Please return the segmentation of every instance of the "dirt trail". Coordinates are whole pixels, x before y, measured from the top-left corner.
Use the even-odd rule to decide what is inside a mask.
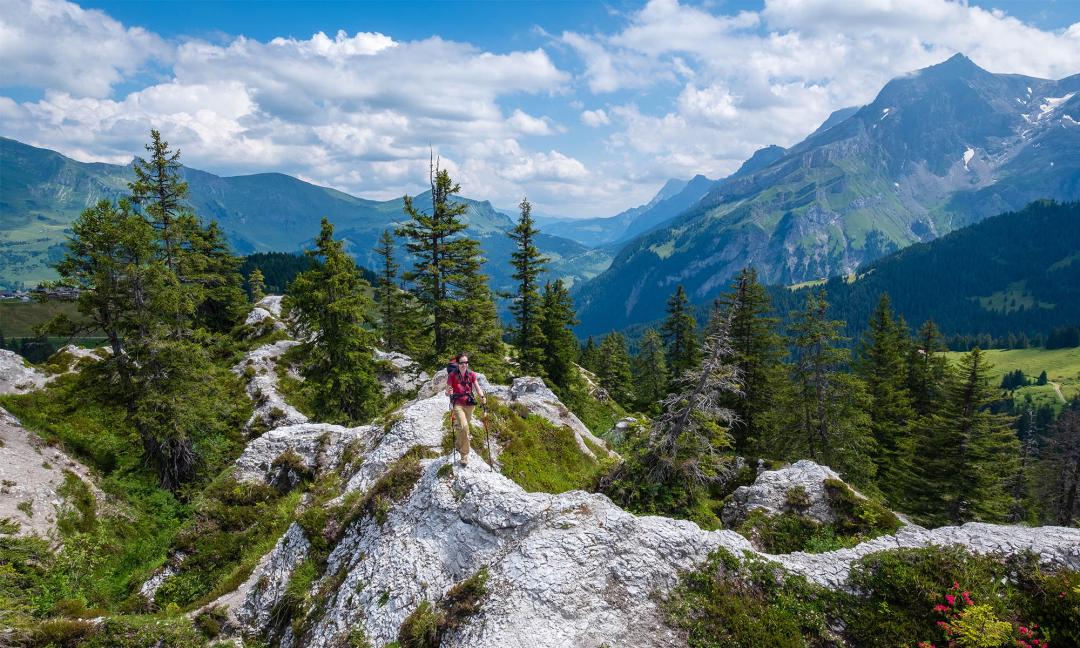
[[[1057,396],[1063,404],[1068,402],[1064,396],[1061,390],[1060,384],[1052,381],[1048,381],[1050,385],[1052,385],[1055,391]]]

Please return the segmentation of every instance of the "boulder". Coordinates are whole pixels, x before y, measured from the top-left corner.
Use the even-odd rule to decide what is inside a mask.
[[[0,394],[15,394],[24,393],[38,389],[45,385],[48,379],[46,374],[35,368],[20,355],[5,349],[0,349]]]
[[[780,469],[760,472],[752,485],[737,487],[722,510],[721,517],[725,525],[732,528],[739,526],[752,511],[760,510],[771,516],[798,508],[799,512],[821,523],[831,523],[835,519],[825,487],[825,480],[840,480],[839,475],[829,468],[808,460],[801,460]]]

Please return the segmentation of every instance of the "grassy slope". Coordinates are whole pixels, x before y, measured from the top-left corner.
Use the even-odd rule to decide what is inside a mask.
[[[7,337],[31,337],[35,335],[34,329],[59,314],[64,314],[73,319],[79,319],[76,303],[72,301],[25,302],[9,300],[0,301],[0,333]]]
[[[1039,348],[1008,350],[993,349],[985,351],[987,358],[993,365],[991,372],[994,384],[999,384],[1002,377],[1008,372],[1019,369],[1033,381],[1045,370],[1049,381],[1058,384],[1065,399],[1071,399],[1080,394],[1080,347],[1050,350]],[[1036,405],[1045,402],[1059,405],[1063,404],[1052,385],[1041,386],[1032,385],[1014,390],[1014,399],[1021,399],[1030,394]],[[951,352],[947,354],[951,362],[957,362],[962,353],[958,352]]]

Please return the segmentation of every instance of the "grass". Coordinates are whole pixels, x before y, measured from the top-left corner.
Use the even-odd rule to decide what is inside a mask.
[[[501,449],[498,459],[501,466],[501,472],[529,492],[561,493],[571,490],[593,490],[606,465],[582,453],[570,428],[556,426],[546,419],[528,412],[525,408],[504,405],[494,397],[488,396],[488,424],[493,440]],[[478,406],[475,412],[470,442],[472,450],[487,459],[487,446],[483,427],[479,424],[484,411]],[[449,454],[453,448],[453,436],[449,412],[444,419],[445,433],[443,440],[443,451]]]
[[[1033,382],[1045,369],[1049,381],[1059,385],[1062,395],[1068,401],[1080,394],[1080,347],[1073,348],[1053,349],[1034,348],[1006,350],[994,349],[984,351],[987,361],[992,364],[991,374],[992,384],[997,385],[1006,373],[1020,368]],[[1053,385],[1039,386],[1031,385],[1019,388],[1012,393],[1014,402],[1020,402],[1029,394],[1036,406],[1043,403],[1052,404],[1059,409],[1064,403],[1057,395]],[[952,363],[957,364],[962,352],[950,352],[946,355]]]
[[[36,335],[36,328],[61,314],[65,315],[75,321],[80,321],[83,317],[78,313],[76,301],[52,300],[44,302],[32,301],[26,302],[11,300],[1,300],[0,305],[0,332],[6,337],[32,337]]]

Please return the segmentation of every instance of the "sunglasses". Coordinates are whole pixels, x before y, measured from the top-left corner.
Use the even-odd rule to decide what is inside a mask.
[[[469,362],[467,361],[459,361],[458,364],[469,364]]]

